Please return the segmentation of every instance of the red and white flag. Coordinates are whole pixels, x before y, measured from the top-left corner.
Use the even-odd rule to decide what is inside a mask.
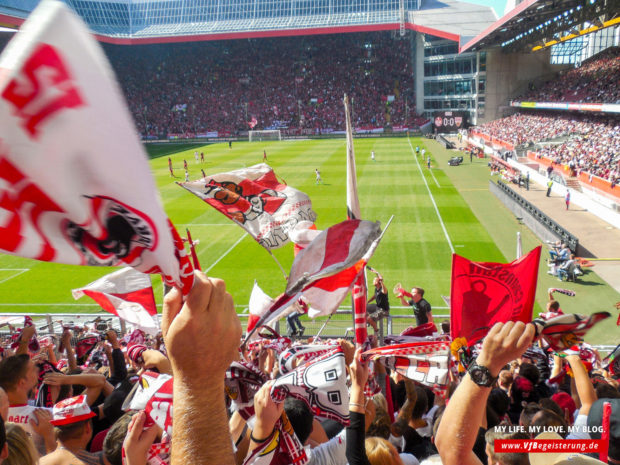
[[[256,126],[258,122],[256,118],[253,116],[250,122],[247,123],[250,128],[251,129],[252,129]]]
[[[147,333],[154,335],[159,331],[159,325],[156,318],[157,312],[155,300],[150,277],[131,268],[124,268],[99,279],[81,288],[72,290],[72,295],[76,300],[86,295],[96,301],[104,310],[117,316]]]
[[[596,312],[590,315],[570,314],[563,314],[547,319],[535,319],[533,322],[537,328],[537,331],[553,350],[559,351],[564,350],[583,341],[585,334],[596,324],[612,316],[609,312]]]
[[[453,338],[464,337],[471,343],[483,338],[496,322],[519,321],[527,323],[532,322],[532,313],[535,296],[541,247],[539,246],[524,256],[508,264],[474,262],[453,253],[451,292],[451,334]]]
[[[377,223],[359,220],[347,220],[322,231],[305,249],[301,250],[295,258],[288,278],[286,290],[272,305],[267,314],[263,315],[257,324],[258,327],[266,321],[279,317],[297,298],[303,296],[305,301],[312,307],[307,314],[312,318],[319,315],[334,313],[352,286],[354,279],[374,252],[381,237],[381,230]],[[248,333],[248,339],[252,333]]]
[[[256,324],[260,319],[263,316],[267,313],[274,300],[265,293],[258,285],[255,280],[249,302],[249,316],[246,331],[250,332],[255,328]]]
[[[192,267],[177,234],[164,213],[148,162],[113,72],[101,48],[81,20],[59,1],[45,1],[39,5],[0,56],[0,211],[0,250],[6,253],[46,261],[70,264],[111,266],[128,265],[146,273],[161,273],[167,284],[179,286],[186,294],[193,283]]]
[[[352,131],[348,101],[348,97],[345,94],[344,101],[346,126],[347,146],[347,215],[348,219],[361,219],[361,213],[358,195],[357,186],[355,156]],[[356,275],[353,285],[352,293],[354,316],[355,340],[358,346],[364,344],[367,339],[367,318],[366,314],[367,294],[367,287],[365,271],[362,266],[362,271]]]
[[[207,176],[205,180],[177,183],[203,200],[242,227],[257,241],[268,250],[279,248],[289,242],[289,231],[302,221],[314,221],[316,217],[309,197],[304,193],[285,184],[280,183],[272,169],[267,164],[259,164],[251,167]]]
[[[432,387],[441,392],[447,388],[449,367],[450,341],[429,341],[427,342],[418,342],[387,346],[372,349],[362,353],[362,357],[370,361],[378,361],[387,367],[416,382]]]

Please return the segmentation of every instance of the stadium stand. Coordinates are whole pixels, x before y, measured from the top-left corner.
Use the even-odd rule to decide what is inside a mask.
[[[476,127],[472,132],[501,140],[515,146],[554,141],[559,143],[549,144],[537,150],[538,155],[548,157],[555,163],[568,166],[576,176],[581,171],[600,177],[615,185],[620,178],[620,117],[610,115],[596,115],[533,113],[519,113]]]
[[[256,119],[255,129],[286,129],[295,132],[302,130],[324,133],[344,129],[341,100],[344,93],[348,93],[352,101],[354,121],[357,126],[368,128],[389,125],[405,125],[408,113],[412,118],[411,123],[423,124],[426,120],[416,117],[414,112],[413,77],[411,66],[411,52],[407,41],[396,40],[388,33],[357,33],[349,34],[216,42],[152,45],[133,47],[106,46],[106,51],[115,69],[140,133],[145,137],[155,137],[161,134],[201,134],[212,132],[230,134],[249,129],[248,122]]]
[[[533,88],[517,100],[549,102],[603,103],[620,103],[620,86],[618,78],[620,71],[620,47],[611,47],[585,61],[582,65],[577,68],[562,72],[555,78],[542,84],[539,88]]]

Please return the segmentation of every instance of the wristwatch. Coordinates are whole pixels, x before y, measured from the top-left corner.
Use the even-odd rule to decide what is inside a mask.
[[[468,372],[473,382],[478,385],[484,387],[491,387],[498,377],[493,377],[490,371],[487,367],[479,365],[474,361],[469,367]]]

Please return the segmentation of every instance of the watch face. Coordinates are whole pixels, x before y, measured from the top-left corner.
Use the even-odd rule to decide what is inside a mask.
[[[469,372],[472,379],[476,384],[483,386],[489,386],[492,382],[491,377],[489,372],[486,368],[478,366],[479,365],[475,365],[471,367]]]

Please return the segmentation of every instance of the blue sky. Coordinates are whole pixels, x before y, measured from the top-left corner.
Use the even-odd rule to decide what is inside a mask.
[[[498,17],[498,18],[503,16],[505,7],[507,0],[463,0],[469,3],[477,4],[491,7],[494,9]]]

